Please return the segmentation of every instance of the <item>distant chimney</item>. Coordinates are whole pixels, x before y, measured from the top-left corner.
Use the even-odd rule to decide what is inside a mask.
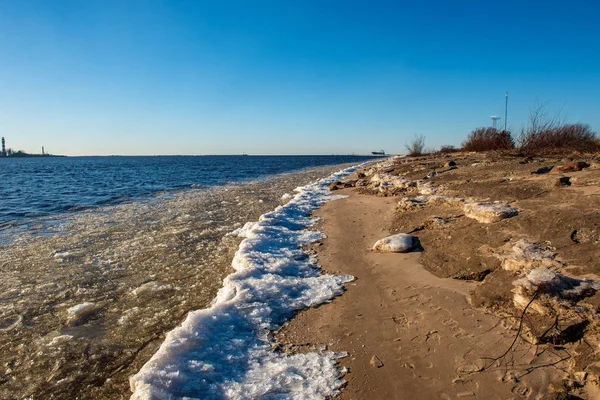
[[[5,139],[3,136],[1,141],[2,143],[2,150],[1,155],[2,157],[6,157],[7,156],[5,144]]]

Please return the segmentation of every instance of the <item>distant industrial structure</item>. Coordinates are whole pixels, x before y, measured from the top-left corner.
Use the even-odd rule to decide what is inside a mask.
[[[1,142],[2,148],[1,146],[0,158],[35,157],[65,157],[58,155],[53,155],[46,152],[44,147],[42,146],[41,150],[42,150],[41,154],[33,154],[27,153],[21,150],[6,149],[6,141],[4,137],[2,137]]]
[[[493,115],[490,117],[492,121],[492,126],[495,130],[497,126],[497,121],[502,118],[495,115]]]

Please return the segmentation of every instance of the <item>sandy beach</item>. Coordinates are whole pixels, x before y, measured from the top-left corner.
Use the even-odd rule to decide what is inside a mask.
[[[407,198],[419,199],[418,193],[442,184],[420,182],[416,188],[402,183],[410,189],[394,191],[393,185],[373,185],[373,177],[381,173],[409,180],[443,168],[446,159],[434,158],[399,162],[343,182],[338,187],[355,186],[334,191],[349,197],[325,204],[316,214],[321,220],[319,228],[328,237],[312,247],[325,273],[353,275],[357,280],[346,285],[346,292],[329,304],[304,311],[277,333],[280,349],[291,354],[316,349],[349,353],[338,362],[344,370],[347,384],[339,398],[346,399],[427,399],[482,398],[489,399],[524,398],[599,398],[593,366],[596,362],[594,290],[568,303],[559,301],[565,309],[543,312],[559,294],[538,292],[523,311],[512,299],[516,286],[509,284],[524,274],[505,270],[503,261],[484,263],[472,255],[482,253],[482,241],[495,247],[528,236],[527,219],[538,210],[514,187],[537,185],[545,187],[537,197],[556,196],[563,199],[562,208],[567,211],[576,198],[580,207],[597,201],[594,168],[571,173],[571,179],[579,184],[567,189],[554,185],[556,174],[541,176],[529,173],[541,166],[513,160],[475,160],[466,155],[458,166],[439,175],[446,186],[436,192],[460,195],[460,190],[453,190],[452,182],[483,187],[485,181],[498,180],[495,175],[511,175],[516,184],[507,189],[496,183],[496,192],[490,194],[515,198],[487,200],[511,200],[519,206],[519,215],[488,224],[466,217],[461,207],[435,199],[435,204],[407,211],[398,203]],[[585,307],[594,309],[587,317],[583,334],[562,340],[534,337],[536,324],[551,314],[559,322],[553,329],[568,333],[570,325],[565,322],[568,307],[576,309],[582,319]],[[597,262],[585,263],[598,249],[570,241],[583,263],[573,269],[575,251],[564,245],[559,255],[565,255],[560,269],[556,263],[554,270],[593,278]],[[409,253],[374,252],[371,247],[378,239],[400,232],[410,233],[411,225],[418,245]],[[556,226],[561,218],[540,223],[539,227],[551,225],[558,230],[574,230],[567,226]],[[540,236],[551,236],[552,229],[544,228]],[[466,169],[470,178],[466,183],[461,175]],[[561,160],[544,160],[538,162],[555,163]],[[504,235],[498,243],[497,234]],[[546,198],[546,208],[552,203]],[[587,218],[595,218],[593,211]]]

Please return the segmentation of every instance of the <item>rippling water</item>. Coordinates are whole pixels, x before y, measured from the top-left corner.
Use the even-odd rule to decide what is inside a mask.
[[[28,221],[32,218],[88,208],[120,203],[158,192],[189,188],[206,187],[253,179],[304,168],[360,161],[365,157],[341,156],[158,156],[154,157],[79,157],[57,158],[18,158],[0,159],[0,229]]]
[[[0,233],[4,240],[0,245],[0,398],[129,398],[128,379],[154,354],[167,332],[179,324],[189,311],[207,307],[231,270],[231,260],[240,240],[226,234],[281,204],[282,195],[349,165],[341,162],[358,163],[356,158],[330,157],[241,157],[124,157],[0,160],[3,176],[0,207],[4,228]]]

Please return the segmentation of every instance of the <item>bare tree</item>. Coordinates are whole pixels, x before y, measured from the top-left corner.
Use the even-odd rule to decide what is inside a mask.
[[[415,137],[409,141],[405,143],[405,146],[408,151],[408,156],[419,156],[425,154],[425,137],[422,135],[415,135]]]

